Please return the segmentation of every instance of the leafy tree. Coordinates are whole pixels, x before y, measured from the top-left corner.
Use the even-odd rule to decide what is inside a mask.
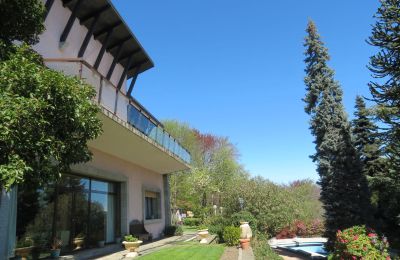
[[[2,0],[0,3],[0,22],[1,26],[0,31],[0,40],[10,45],[12,41],[17,41],[24,42],[28,44],[35,44],[38,40],[38,36],[44,29],[44,19],[45,9],[41,0]]]
[[[321,40],[314,23],[310,21],[306,29],[307,35],[304,46],[306,47],[305,55],[306,73],[305,82],[307,93],[305,99],[305,112],[311,116],[310,128],[312,133],[315,137],[316,153],[311,157],[317,165],[317,171],[320,177],[321,193],[321,200],[324,204],[326,224],[326,235],[329,239],[328,246],[331,250],[337,229],[345,228],[366,222],[369,206],[369,194],[366,179],[362,174],[359,159],[351,139],[350,127],[342,103],[342,91],[338,83],[334,79],[334,72],[328,65],[329,57],[327,49]]]
[[[74,77],[69,77],[45,67],[39,55],[30,50],[28,46],[24,44],[20,47],[14,46],[7,59],[0,61],[0,123],[0,186],[8,189],[13,185],[29,180],[44,183],[54,180],[63,172],[68,171],[71,164],[81,163],[90,160],[91,154],[87,146],[87,141],[96,138],[101,130],[101,124],[96,115],[99,111],[96,105],[90,101],[95,95],[95,89]]]
[[[385,150],[384,151],[385,155],[388,159],[386,174],[375,180],[383,185],[385,193],[381,194],[380,198],[385,204],[383,210],[385,217],[385,223],[386,227],[384,229],[392,240],[395,240],[400,246],[400,229],[399,225],[400,203],[400,129],[400,66],[399,68],[400,56],[399,40],[400,34],[399,28],[400,20],[400,1],[396,0],[380,0],[380,5],[375,16],[376,22],[373,26],[371,35],[368,40],[369,44],[378,48],[377,53],[370,58],[369,68],[375,80],[370,82],[369,86],[373,99],[377,105],[375,110],[378,119],[383,123],[382,132]]]

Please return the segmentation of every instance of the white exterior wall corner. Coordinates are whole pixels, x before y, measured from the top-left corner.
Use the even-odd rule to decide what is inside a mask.
[[[55,0],[45,22],[45,31],[39,36],[39,43],[38,43],[32,47],[45,58],[77,58],[79,50],[88,30],[85,26],[81,25],[77,17],[75,20],[65,43],[61,47],[59,41],[60,37],[71,14],[71,11],[66,7],[64,7],[61,0]],[[101,43],[92,36],[86,49],[83,59],[90,64],[94,65],[102,45]],[[98,70],[103,76],[107,75],[110,66],[114,58],[110,53],[105,52],[99,66]],[[110,80],[115,86],[117,85],[124,69],[121,64],[117,63],[115,67],[114,71]],[[126,76],[121,90],[125,92],[126,88]]]

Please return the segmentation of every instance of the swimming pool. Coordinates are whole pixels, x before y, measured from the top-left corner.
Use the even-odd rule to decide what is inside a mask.
[[[315,242],[311,243],[303,242],[296,242],[298,243],[285,245],[278,246],[278,248],[290,251],[294,253],[301,254],[301,255],[310,257],[310,259],[326,259],[326,258],[328,254],[324,247],[324,243]]]

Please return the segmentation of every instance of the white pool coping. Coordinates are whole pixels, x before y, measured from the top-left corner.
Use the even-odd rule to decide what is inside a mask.
[[[327,238],[319,237],[308,238],[294,237],[296,238],[286,239],[279,239],[273,238],[268,241],[268,245],[269,244],[271,248],[277,248],[288,249],[285,247],[290,246],[295,246],[299,244],[308,243],[325,243],[327,242]],[[317,257],[326,258],[326,256],[314,252],[310,252],[305,250],[300,250],[307,253],[312,257]]]

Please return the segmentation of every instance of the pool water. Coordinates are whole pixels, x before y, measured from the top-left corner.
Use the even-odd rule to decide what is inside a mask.
[[[302,251],[312,253],[316,253],[322,255],[328,255],[327,251],[324,249],[324,245],[323,243],[319,243],[307,244],[302,243],[298,246],[287,246],[286,248],[297,251]]]

